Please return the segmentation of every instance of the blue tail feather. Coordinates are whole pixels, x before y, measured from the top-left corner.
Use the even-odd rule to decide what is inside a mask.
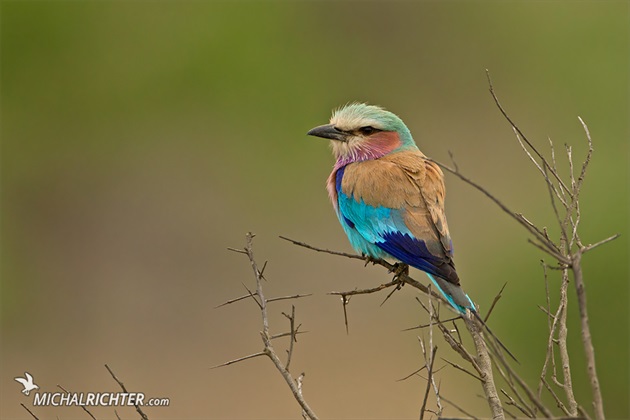
[[[432,274],[426,273],[432,282],[437,288],[451,306],[460,314],[465,315],[466,313],[466,309],[470,309],[471,311],[475,311],[475,306],[469,296],[462,291],[463,294],[468,301],[469,305],[465,307],[455,302],[454,298],[443,290],[439,283]]]

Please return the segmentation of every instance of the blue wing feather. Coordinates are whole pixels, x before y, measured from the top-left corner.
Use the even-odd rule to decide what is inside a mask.
[[[429,250],[424,240],[416,238],[407,227],[404,221],[403,210],[390,208],[382,206],[374,207],[345,194],[341,187],[343,175],[345,168],[340,168],[336,175],[336,184],[338,199],[338,215],[341,223],[352,245],[358,252],[376,258],[393,257],[407,264],[431,274],[448,279],[454,274],[454,269],[443,256],[432,254]]]
[[[465,313],[465,308],[475,309],[474,305],[468,296],[462,291],[449,253],[439,254],[430,251],[425,240],[415,237],[405,223],[404,209],[396,209],[383,206],[372,206],[367,204],[361,199],[355,199],[352,195],[352,191],[344,192],[342,186],[342,182],[345,166],[337,171],[335,182],[337,197],[337,211],[339,219],[354,249],[363,254],[375,258],[385,258],[392,257],[425,272],[451,305],[460,313]]]
[[[444,278],[449,278],[454,270],[444,259],[439,256],[433,255],[427,248],[425,241],[415,238],[410,234],[398,232],[387,232],[382,235],[382,240],[375,244],[397,259],[407,264],[431,274]]]

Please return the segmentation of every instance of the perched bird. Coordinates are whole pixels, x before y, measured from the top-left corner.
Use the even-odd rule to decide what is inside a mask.
[[[331,140],[332,151],[336,158],[336,162],[327,182],[328,193],[343,228],[355,250],[374,259],[393,258],[425,272],[453,308],[460,314],[466,314],[467,308],[477,316],[475,305],[460,286],[460,282],[453,260],[453,248],[444,210],[445,190],[442,171],[439,166],[427,158],[417,147],[408,128],[398,116],[380,107],[359,103],[352,103],[334,111],[329,124],[313,128],[306,134]]]
[[[516,361],[514,356],[491,331],[479,315],[473,302],[463,290],[453,260],[453,248],[444,211],[445,189],[442,172],[439,166],[427,158],[417,147],[408,128],[398,116],[377,106],[360,103],[352,103],[334,111],[329,124],[313,128],[306,134],[331,140],[331,145],[336,162],[327,182],[328,193],[343,228],[355,250],[374,259],[393,258],[402,262],[404,269],[412,266],[425,272],[447,301],[460,314],[465,316],[468,310],[505,351]]]

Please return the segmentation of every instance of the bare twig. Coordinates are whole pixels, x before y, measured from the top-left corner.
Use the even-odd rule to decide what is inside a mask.
[[[466,411],[462,408],[450,400],[446,398],[442,395],[441,397],[443,401],[447,402],[449,404],[455,408],[463,414],[473,419],[477,419],[479,418],[470,413]]]
[[[510,389],[517,398],[522,407],[525,407],[530,414],[529,417],[535,417],[535,410],[525,399],[518,390],[517,385],[514,380],[512,376],[503,369],[499,363],[496,363],[496,359],[494,365],[494,366]]]
[[[259,352],[231,360],[211,367],[211,369],[227,366],[246,360],[266,355],[266,353],[262,352]]]
[[[568,301],[567,291],[569,283],[568,269],[562,270],[562,281],[560,291],[560,305],[558,317],[559,321],[558,332],[558,344],[563,375],[563,384],[560,386],[564,389],[568,404],[568,409],[567,414],[574,417],[578,414],[577,409],[578,405],[573,392],[572,380],[570,368],[570,362],[567,343],[568,334],[567,331],[567,323]],[[555,378],[555,369],[554,376]]]
[[[482,372],[481,369],[477,363],[476,359],[474,358],[462,344],[461,337],[457,341],[453,336],[451,331],[446,328],[443,322],[436,317],[434,319],[443,336],[445,340],[451,347],[455,351],[465,360],[471,363],[471,364],[475,369],[481,376]],[[424,310],[429,314],[431,314],[431,309],[426,305],[418,298],[416,296],[416,301],[420,303]],[[452,325],[455,325],[454,321]]]
[[[541,160],[543,164],[554,176],[559,184],[566,192],[571,193],[553,167],[550,166],[547,161],[542,155],[531,143],[523,133],[516,125],[505,111],[500,103],[498,98],[495,93],[489,71],[486,68],[486,73],[490,92],[498,108],[504,117],[509,123],[514,130],[520,135],[523,140],[537,155]]]
[[[296,306],[292,305],[292,309],[291,316],[283,312],[282,314],[289,320],[290,324],[290,341],[289,348],[287,351],[287,359],[286,363],[284,367],[285,370],[289,371],[289,367],[293,353],[294,344],[297,340],[296,339],[297,331],[300,327],[295,328],[295,307]]]
[[[529,417],[533,418],[534,416],[530,413],[528,411],[525,407],[520,405],[503,389],[501,389],[501,391],[508,399],[509,400],[505,403],[508,405],[514,406],[515,407],[524,414]]]
[[[86,405],[80,405],[80,406],[93,420],[97,420],[95,416],[84,406]],[[64,391],[65,393],[69,394],[69,391],[59,384],[57,384],[57,387]]]
[[[123,392],[127,393],[128,392],[122,381],[119,380],[114,373],[110,367],[106,364],[105,363],[105,368],[107,369],[114,380],[116,381],[123,391]],[[139,405],[134,403],[134,408],[135,406],[136,410],[143,420],[148,420],[148,419],[147,415],[143,412]]]
[[[19,404],[35,419],[38,420],[40,419],[27,407],[22,403]]]
[[[312,296],[312,294],[296,294],[289,296],[284,296],[272,298],[267,299],[267,302],[271,302],[278,301],[282,300],[295,299]],[[214,307],[214,310],[224,306],[249,298],[254,295],[250,292],[249,294],[234,298],[227,301]]]
[[[256,295],[243,283],[241,283],[244,288],[248,291],[249,295],[261,310],[263,309],[263,307],[262,303],[258,301],[257,295]]]
[[[310,293],[308,294],[297,294],[288,296],[284,296],[272,298],[267,298],[267,303],[284,300],[297,299],[305,297],[309,297],[313,295]]]
[[[531,242],[551,255],[559,262],[563,272],[563,288],[568,280],[569,267],[573,273],[578,299],[578,307],[580,315],[582,340],[587,360],[587,369],[592,391],[595,416],[598,420],[604,419],[603,402],[598,377],[596,372],[594,350],[591,337],[586,302],[586,296],[581,264],[581,257],[584,252],[612,240],[617,236],[613,236],[588,247],[583,246],[578,234],[580,219],[579,197],[587,169],[593,155],[593,145],[589,129],[580,116],[578,118],[585,132],[588,144],[588,151],[576,180],[572,149],[568,144],[565,148],[569,169],[569,187],[558,174],[553,143],[549,139],[552,156],[552,165],[525,136],[502,107],[495,93],[489,73],[487,74],[490,92],[499,110],[512,127],[521,146],[527,155],[541,173],[548,186],[551,200],[561,233],[560,245],[550,245],[550,241],[542,240],[539,234],[535,233],[536,229],[528,228],[540,243]],[[560,384],[554,376],[555,382],[565,390],[569,405],[567,409],[571,415],[575,415],[580,411],[572,392],[568,355],[566,348],[566,309],[567,301],[564,296],[550,328],[550,342],[556,342],[559,346],[562,363],[564,381]],[[561,202],[566,211],[562,218],[556,206],[554,197]],[[555,328],[553,324],[557,324],[558,340],[553,339]],[[550,357],[553,364],[553,349],[548,350],[548,363]],[[540,159],[540,163],[534,158],[530,150]],[[556,190],[554,183],[559,186]]]
[[[424,342],[419,338],[422,348],[425,359],[425,366],[427,366],[427,383],[420,412],[420,419],[423,419],[426,411],[426,407],[428,399],[429,392],[431,388],[433,379],[433,362],[437,351],[437,347],[434,347],[427,352],[424,346]]]
[[[214,309],[217,309],[224,306],[243,300],[251,297],[251,294],[247,294],[236,298],[231,299],[225,302],[214,307]]]
[[[478,356],[473,358],[464,347],[453,338],[449,330],[440,321],[436,320],[437,325],[449,345],[476,368],[482,380],[482,385],[488,401],[494,419],[504,418],[502,407],[493,381],[492,366],[486,345],[481,332],[474,321],[465,319],[465,323],[473,338]],[[401,281],[412,286],[441,301],[445,300],[434,293],[428,288],[406,274],[402,273],[391,282],[375,288],[345,292],[332,292],[336,295],[341,295],[345,303],[345,298],[350,295],[373,293],[398,284]],[[382,260],[371,260],[366,257],[318,248],[311,245],[284,237],[280,237],[296,245],[319,252],[372,262],[384,266],[391,272],[396,270],[395,266]],[[430,313],[430,309],[418,300],[421,305]]]
[[[502,294],[504,290],[507,285],[506,281],[503,286],[501,288],[498,293],[494,298],[492,303],[484,319],[484,323],[488,323],[487,322],[495,306],[502,296]]]
[[[587,361],[587,371],[591,385],[593,397],[593,406],[595,413],[595,419],[600,420],[605,419],[602,396],[598,378],[596,370],[595,361],[594,349],[591,336],[587,309],[586,294],[581,265],[581,252],[578,252],[574,257],[571,267],[573,272],[574,280],[578,298],[578,306],[580,315],[581,327],[581,335],[584,349]]]
[[[270,334],[269,324],[267,310],[267,305],[270,301],[277,300],[293,299],[307,296],[309,295],[299,295],[285,296],[278,298],[266,299],[263,290],[262,282],[263,278],[262,274],[265,266],[260,270],[254,257],[252,242],[255,235],[249,232],[246,236],[246,244],[245,248],[241,250],[232,248],[227,248],[233,251],[247,256],[254,274],[256,283],[256,291],[253,292],[246,288],[260,307],[262,320],[263,328],[260,334],[264,345],[263,351],[257,353],[227,362],[215,367],[227,366],[227,365],[263,355],[268,356],[276,368],[280,373],[289,387],[295,399],[301,407],[303,417],[309,419],[316,420],[317,416],[307,403],[303,396],[302,391],[304,374],[302,374],[295,380],[289,371],[289,367],[293,352],[293,346],[297,336],[299,327],[295,327],[295,308],[293,305],[291,315],[283,314],[290,320],[290,343],[286,363],[282,363],[275,350],[272,344],[272,339],[277,336]]]
[[[575,414],[571,414],[564,404],[557,395],[546,380],[543,377],[542,381],[545,386],[550,393],[553,397],[556,402],[557,405],[567,416],[572,417],[577,417],[577,406]]]
[[[347,258],[356,259],[367,261],[367,257],[359,256],[359,255],[329,250],[315,247],[310,245],[303,242],[298,241],[282,236],[278,236],[282,239],[291,242],[296,245],[319,252],[321,252],[335,255],[342,256]]]
[[[484,194],[507,214],[515,220],[539,240],[542,245],[539,247],[552,255],[556,258],[563,261],[566,259],[557,252],[555,244],[523,217],[512,211],[484,187],[467,177],[457,170],[449,167],[437,161],[431,159],[427,159],[439,165],[443,169],[451,173],[459,178],[463,181],[472,186]]]
[[[437,322],[438,327],[442,333],[445,340],[451,347],[454,351],[460,355],[464,360],[469,362],[480,375],[482,375],[482,368],[478,365],[477,361],[468,351],[461,342],[456,340],[448,329],[440,322]]]
[[[619,233],[605,239],[590,245],[584,246],[581,251],[584,253],[589,251],[599,246],[609,242],[616,239],[621,235]]]
[[[301,324],[295,328],[295,331],[291,331],[272,335],[269,339],[273,340],[284,337],[291,336],[295,336],[303,334],[308,333],[308,331],[298,331],[301,326]]]
[[[429,352],[426,351],[423,340],[419,338],[425,361],[425,366],[427,366],[427,392],[424,399],[420,414],[420,418],[422,419],[426,411],[426,400],[428,396],[428,389],[432,387],[435,395],[437,410],[434,414],[439,418],[443,412],[443,408],[441,402],[439,388],[435,381],[435,372],[433,368],[435,360],[435,355],[437,351],[437,346],[434,346],[433,335],[433,330],[434,320],[439,319],[439,306],[437,311],[435,310],[430,294],[428,303],[429,313]]]
[[[401,280],[395,279],[389,282],[372,288],[360,289],[355,289],[350,291],[342,292],[332,291],[327,294],[331,295],[337,295],[343,297],[365,294],[370,294],[378,292],[389,287],[396,286],[401,284]]]
[[[446,359],[442,358],[443,362],[444,361],[453,367],[467,374],[480,381],[482,381],[482,379],[478,376],[466,369],[457,364],[450,361]]]
[[[543,268],[543,272],[545,285],[546,299],[546,308],[539,307],[547,316],[549,334],[546,353],[545,361],[542,368],[537,393],[539,399],[541,395],[544,384],[544,379],[547,374],[549,363],[550,361],[552,363],[554,374],[555,372],[555,360],[553,344],[558,318],[558,316],[551,313],[550,294],[549,290],[547,270],[547,266],[543,260],[540,261]]]
[[[418,374],[423,370],[427,368],[427,366],[426,365],[422,366],[422,367],[407,375],[402,378],[398,379],[397,382],[401,382],[406,380]]]
[[[471,318],[464,317],[464,322],[473,339],[477,355],[476,360],[479,367],[479,372],[482,379],[482,386],[484,390],[485,396],[491,411],[493,419],[503,419],[504,415],[503,408],[495,386],[492,370],[492,365],[488,349],[478,324]]]
[[[569,356],[567,344],[567,312],[568,300],[567,291],[569,282],[568,271],[566,267],[562,270],[562,281],[560,291],[560,296],[558,308],[555,314],[551,314],[550,310],[549,293],[546,266],[543,261],[543,271],[545,280],[547,299],[547,305],[549,335],[545,360],[541,374],[537,392],[538,398],[540,398],[543,385],[548,390],[557,401],[557,405],[566,412],[566,414],[574,417],[578,415],[578,406],[573,391]],[[564,390],[567,398],[568,406],[568,410],[563,403],[559,402],[558,398],[549,385],[546,378],[548,368],[550,361],[552,366],[552,378],[555,384]],[[558,345],[559,352],[562,365],[563,379],[562,383],[558,381],[557,377],[554,352],[554,343]]]
[[[297,387],[299,395],[302,395],[303,383],[305,375],[304,371],[299,376],[296,381],[297,383]],[[304,420],[309,420],[309,417],[306,411],[303,408],[302,412],[302,416]]]
[[[344,320],[346,332],[346,334],[349,334],[349,327],[347,311],[347,306],[349,302],[350,298],[344,295],[342,295],[341,299],[342,303],[342,307],[344,316]]]
[[[400,331],[410,331],[418,329],[423,329],[431,326],[434,324],[431,322],[427,324],[422,324],[412,327],[406,328]],[[455,317],[443,320],[441,321],[444,323],[456,320],[461,319],[461,316],[456,316],[458,317]]]
[[[551,195],[552,202],[555,206],[554,196],[558,198],[563,204],[566,208],[567,206],[562,195],[556,189],[551,179],[549,178],[547,166],[541,167],[541,166],[532,155],[529,150],[525,145],[518,132],[516,128],[512,127],[515,135],[523,151],[528,156],[530,160],[534,165],[540,172],[545,180]],[[552,160],[552,170],[557,173],[557,169],[555,163],[555,154]],[[550,138],[549,140],[552,145],[553,145]]]
[[[381,302],[380,306],[383,306],[390,298],[395,292],[400,290],[403,284],[401,281],[396,287],[391,290],[391,292],[386,295],[385,299]]]
[[[459,344],[460,343],[462,343],[462,338],[456,323],[453,321],[452,320],[453,329],[457,335]]]
[[[429,289],[428,287],[414,279],[404,272],[396,275],[392,281],[386,284],[370,289],[363,289],[367,291],[330,292],[334,294],[342,296],[350,296],[356,294],[363,294],[376,292],[388,287],[402,283],[409,284],[425,293],[431,295],[436,299],[444,303],[448,304],[444,298]],[[283,236],[278,236],[282,239],[290,242],[294,244],[314,251],[348,258],[361,260],[367,263],[371,263],[383,266],[390,272],[395,272],[397,269],[396,265],[383,260],[376,260],[368,257],[325,249],[313,246],[306,243],[291,239]]]
[[[504,357],[499,354],[498,361],[505,369],[510,379],[515,381],[518,386],[524,391],[527,397],[534,405],[537,409],[541,411],[545,417],[553,417],[551,412],[542,402],[536,395],[529,387],[523,379],[517,374]],[[488,343],[492,346],[491,342]],[[495,354],[498,354],[496,351]]]
[[[527,241],[534,246],[540,250],[548,254],[559,261],[561,263],[567,265],[569,264],[569,261],[563,256],[559,253],[547,249],[543,246],[534,240],[528,238]]]
[[[441,396],[440,392],[441,384],[441,380],[436,386],[435,379],[435,374],[432,379],[432,383],[435,395],[436,395],[436,405],[438,409],[436,413],[439,419],[440,417],[441,419],[442,415],[444,409],[443,406],[441,402]],[[442,369],[439,369],[434,372],[436,372]]]

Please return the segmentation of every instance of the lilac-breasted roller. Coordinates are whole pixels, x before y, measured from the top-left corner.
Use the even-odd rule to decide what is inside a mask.
[[[453,261],[453,249],[444,210],[445,192],[443,173],[437,164],[429,160],[417,147],[408,128],[398,116],[377,106],[354,102],[333,112],[330,124],[315,127],[307,134],[330,140],[336,162],[327,182],[328,193],[341,224],[353,247],[357,252],[375,259],[393,258],[425,272],[455,310],[464,315],[467,308],[477,315],[473,302],[463,290]]]

